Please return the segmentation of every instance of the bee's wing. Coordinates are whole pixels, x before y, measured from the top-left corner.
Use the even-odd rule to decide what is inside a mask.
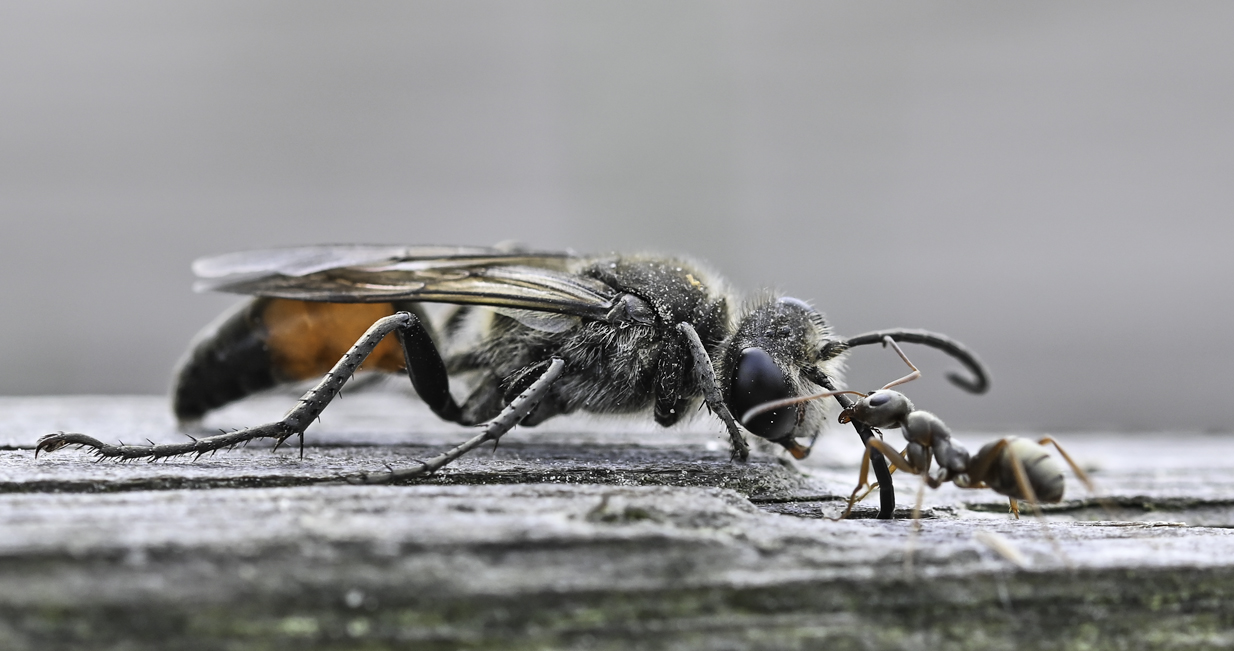
[[[342,245],[245,252],[203,259],[194,263],[194,270],[201,279],[195,287],[200,291],[212,290],[311,301],[346,302],[384,302],[406,300],[494,306],[602,318],[612,309],[617,292],[602,282],[571,272],[581,259],[565,253],[529,253],[480,248],[411,247]]]
[[[386,263],[400,260],[462,258],[490,255],[504,255],[499,249],[474,247],[419,247],[345,244],[280,248],[237,252],[198,259],[192,265],[194,273],[200,278],[211,281],[225,282],[243,277],[249,278],[274,275],[303,276],[329,269]]]

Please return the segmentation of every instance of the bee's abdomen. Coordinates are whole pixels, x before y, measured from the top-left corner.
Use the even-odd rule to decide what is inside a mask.
[[[257,298],[250,302],[201,335],[177,374],[173,395],[173,411],[180,421],[197,420],[212,410],[252,394],[282,384],[323,376],[375,321],[396,311],[391,304],[349,304],[309,302],[280,299]],[[386,338],[372,353],[360,370],[398,371],[405,365],[402,354],[394,338]]]
[[[248,303],[220,323],[214,324],[199,336],[177,373],[173,390],[173,409],[177,419],[183,422],[199,419],[211,410],[256,392],[275,386],[278,382],[271,364],[267,341],[267,333],[261,319],[261,313],[268,301],[263,298]]]

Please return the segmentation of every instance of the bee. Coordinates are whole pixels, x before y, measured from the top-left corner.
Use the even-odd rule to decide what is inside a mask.
[[[578,412],[605,414],[649,413],[660,426],[672,426],[703,403],[725,424],[734,460],[746,460],[749,448],[743,430],[781,446],[799,460],[810,452],[798,439],[815,436],[824,422],[825,410],[817,401],[779,408],[739,421],[734,417],[760,404],[832,387],[847,349],[892,338],[939,348],[969,369],[972,379],[953,374],[953,383],[978,394],[988,387],[988,375],[974,353],[943,335],[915,330],[888,330],[846,339],[835,336],[822,314],[801,300],[768,294],[743,306],[718,275],[689,260],[642,255],[585,256],[514,249],[337,245],[249,251],[201,259],[194,263],[198,291],[213,290],[254,296],[201,332],[179,368],[172,392],[174,415],[189,424],[222,405],[280,384],[323,377],[281,421],[177,444],[141,446],[105,444],[82,434],[58,433],[41,438],[35,451],[50,451],[72,444],[90,448],[101,457],[153,459],[208,452],[264,437],[278,444],[303,433],[355,371],[407,372],[416,393],[439,418],[462,425],[485,425],[480,435],[420,466],[365,481],[389,481],[430,473],[485,441],[495,441],[517,424],[532,426],[557,415]],[[454,306],[436,325],[427,317],[424,306],[433,303]],[[456,400],[450,379],[464,385]]]

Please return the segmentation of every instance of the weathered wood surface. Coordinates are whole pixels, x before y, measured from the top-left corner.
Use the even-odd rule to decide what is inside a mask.
[[[63,428],[128,442],[179,440],[160,398],[0,398],[0,573],[0,649],[526,648],[661,649],[1212,648],[1234,646],[1234,486],[1229,439],[1219,435],[1070,435],[1062,438],[1114,506],[1107,512],[1072,481],[1065,503],[1048,510],[1048,523],[1008,518],[1006,501],[987,491],[929,491],[918,535],[909,520],[876,521],[871,504],[843,523],[827,520],[854,484],[860,449],[850,430],[831,430],[807,464],[792,464],[764,451],[746,464],[729,463],[719,425],[705,418],[668,433],[642,424],[568,421],[512,432],[495,453],[483,450],[420,485],[365,488],[330,482],[342,472],[402,465],[467,436],[466,430],[431,420],[420,405],[383,392],[348,396],[311,431],[303,460],[294,445],[272,454],[265,445],[221,453],[195,462],[99,463],[72,449],[34,459],[30,447],[39,434]],[[239,426],[278,416],[288,401],[271,396],[219,414],[209,424]],[[912,504],[916,479],[898,476],[902,507]],[[971,449],[992,437],[960,433]]]

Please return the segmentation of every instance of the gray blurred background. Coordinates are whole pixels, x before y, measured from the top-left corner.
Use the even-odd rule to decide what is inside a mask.
[[[993,391],[979,398],[960,393],[941,378],[954,364],[933,352],[909,349],[928,379],[905,388],[914,400],[960,429],[1233,429],[1229,400],[1234,166],[1234,3],[500,2],[66,2],[11,0],[0,5],[0,356],[0,394],[165,392],[174,363],[194,333],[236,298],[192,293],[189,263],[198,256],[254,247],[331,242],[487,244],[514,238],[542,249],[678,251],[706,260],[744,291],[771,287],[816,303],[844,335],[895,325],[946,331],[977,349],[994,371]],[[852,357],[852,385],[869,388],[903,372],[891,353],[870,347]]]

